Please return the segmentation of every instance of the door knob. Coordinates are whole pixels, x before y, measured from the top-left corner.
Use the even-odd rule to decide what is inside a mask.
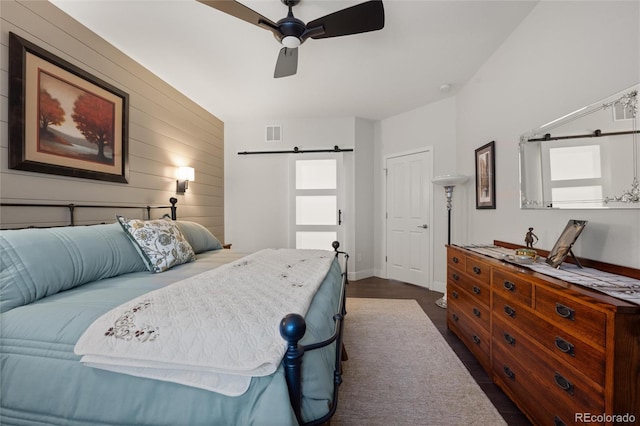
[[[424,225],[419,225],[416,227],[421,228],[427,229],[428,228],[428,224],[422,224]]]

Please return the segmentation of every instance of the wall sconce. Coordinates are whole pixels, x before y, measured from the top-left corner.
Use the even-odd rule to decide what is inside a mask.
[[[194,168],[185,166],[181,166],[183,167],[178,167],[176,172],[177,182],[176,193],[184,193],[188,187],[188,183],[195,180],[195,173]]]

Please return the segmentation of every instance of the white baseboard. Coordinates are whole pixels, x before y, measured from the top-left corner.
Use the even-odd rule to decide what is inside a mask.
[[[356,281],[362,279],[368,278],[374,276],[373,271],[373,270],[368,269],[370,270],[365,270],[353,272],[348,272],[347,277],[350,281]]]
[[[374,269],[373,276],[385,279],[387,278],[385,269]]]
[[[361,279],[372,277],[377,277],[386,279],[386,277],[383,270],[377,269],[367,270],[352,272],[348,272],[348,279],[354,281]],[[434,281],[431,286],[430,290],[433,291],[439,292],[444,294],[446,291],[446,282]]]
[[[444,294],[446,291],[446,283],[444,282],[434,281],[431,289],[433,291],[440,292]]]

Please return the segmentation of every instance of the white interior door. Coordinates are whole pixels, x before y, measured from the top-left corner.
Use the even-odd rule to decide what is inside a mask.
[[[422,286],[429,287],[429,272],[431,239],[430,218],[430,197],[431,155],[429,151],[389,158],[386,162],[387,193],[386,210],[386,232],[387,250],[386,261],[388,278]]]
[[[298,157],[292,160],[292,211],[291,218],[290,247],[302,249],[319,249],[332,250],[332,241],[341,241],[342,235],[342,215],[343,211],[341,206],[342,155],[333,154],[331,158],[315,156]]]

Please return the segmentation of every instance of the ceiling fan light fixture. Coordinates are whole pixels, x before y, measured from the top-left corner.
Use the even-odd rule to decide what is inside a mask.
[[[380,30],[384,27],[384,8],[381,0],[370,0],[342,9],[306,23],[295,17],[292,9],[302,0],[280,0],[288,9],[287,16],[275,22],[248,7],[236,0],[196,0],[222,12],[269,31],[283,45],[278,55],[274,77],[278,78],[293,75],[297,72],[298,47],[309,38],[316,39],[338,37]]]
[[[281,42],[284,47],[291,48],[296,48],[300,46],[301,42],[299,38],[294,36],[284,36],[286,37],[282,38]]]

